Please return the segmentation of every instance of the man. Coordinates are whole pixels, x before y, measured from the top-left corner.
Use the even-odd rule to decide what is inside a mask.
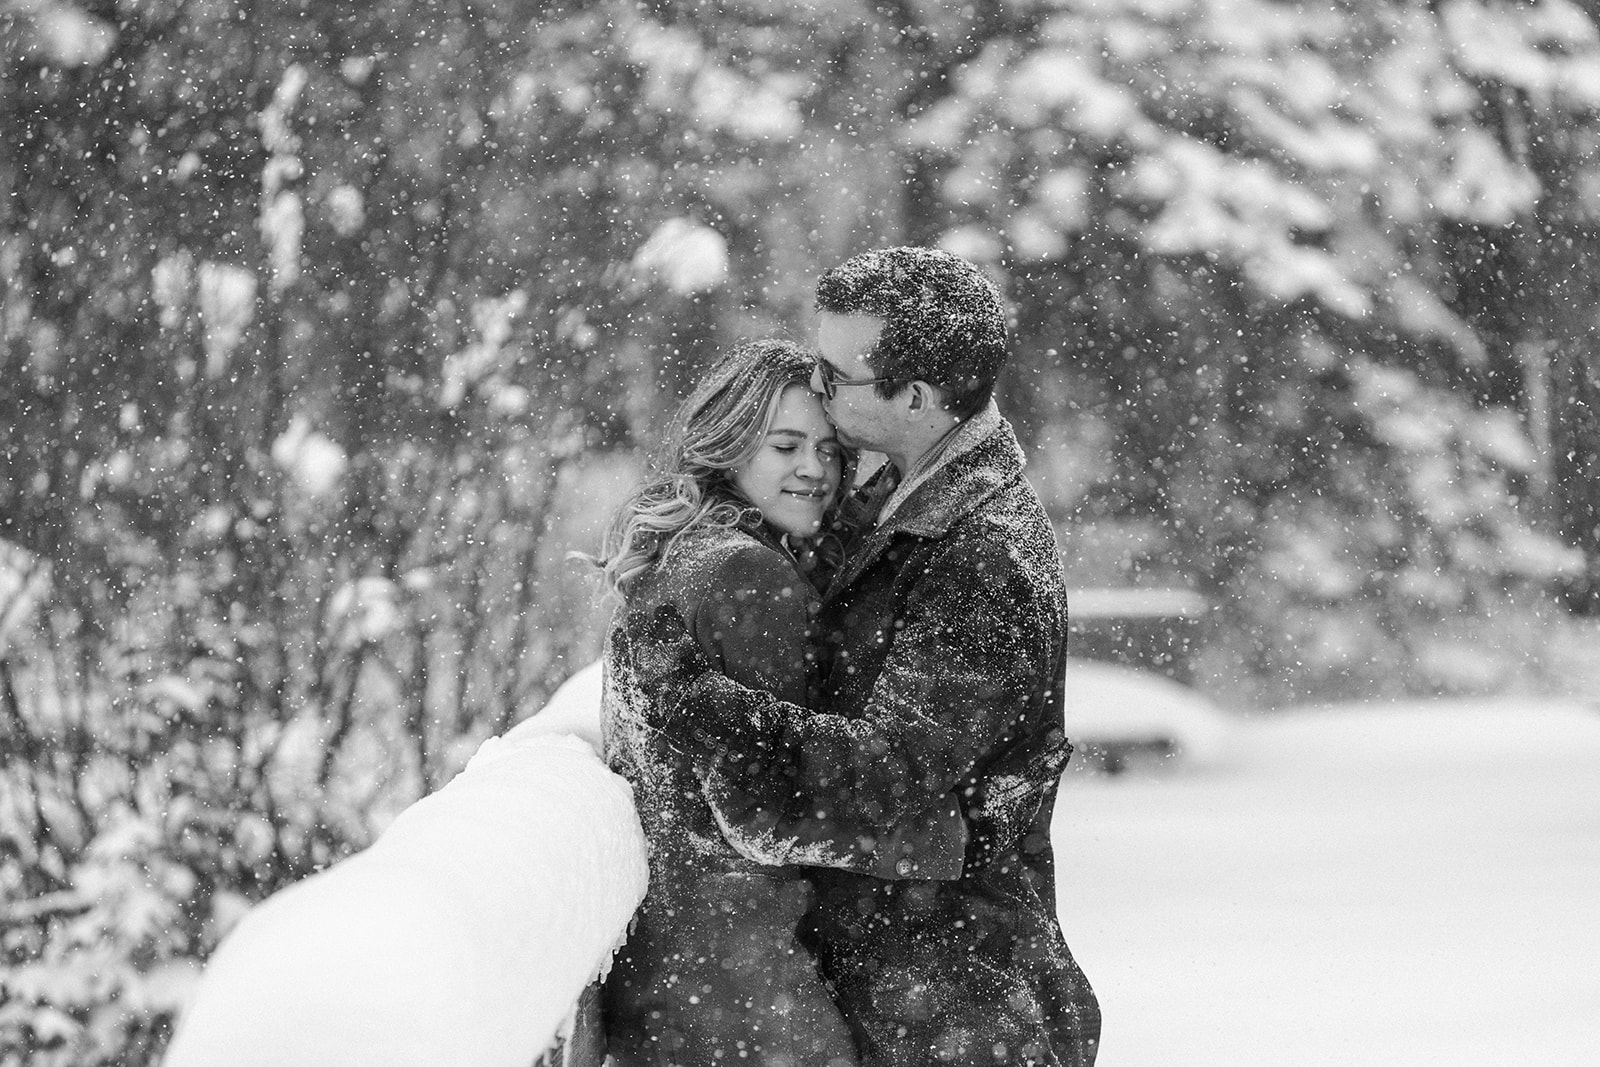
[[[830,665],[818,713],[742,687],[704,668],[673,619],[653,620],[663,693],[657,727],[677,743],[717,760],[726,775],[786,783],[794,810],[822,820],[847,813],[887,834],[954,789],[970,833],[961,875],[953,880],[884,880],[837,870],[813,870],[818,899],[805,934],[870,1065],[979,1064],[1093,1064],[1100,1030],[1099,1005],[1058,930],[1049,825],[1058,776],[1071,750],[1063,734],[1061,683],[1066,636],[1065,593],[1053,529],[1022,471],[1024,456],[990,394],[1007,355],[1005,316],[997,291],[974,266],[946,253],[915,247],[866,252],[825,274],[818,285],[820,359],[812,380],[843,442],[886,455],[887,463],[845,507],[856,523],[842,564],[827,586],[817,627]]]

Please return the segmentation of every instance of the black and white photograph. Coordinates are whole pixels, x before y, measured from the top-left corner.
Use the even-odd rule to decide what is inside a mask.
[[[0,0],[0,1067],[1588,1067],[1600,1057],[1600,0]]]

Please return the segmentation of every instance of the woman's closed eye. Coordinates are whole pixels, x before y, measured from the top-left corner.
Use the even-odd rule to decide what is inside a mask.
[[[842,458],[842,449],[834,442],[824,442],[813,446],[817,455],[827,460],[837,460]],[[795,443],[785,443],[774,442],[769,446],[780,454],[789,455],[798,453],[802,446]]]

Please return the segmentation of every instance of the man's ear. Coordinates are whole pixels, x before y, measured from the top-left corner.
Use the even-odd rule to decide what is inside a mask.
[[[908,409],[913,412],[922,413],[939,408],[940,398],[934,388],[928,383],[921,380],[913,380],[908,390],[909,394]]]

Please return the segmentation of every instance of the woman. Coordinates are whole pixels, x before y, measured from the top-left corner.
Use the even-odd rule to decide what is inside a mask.
[[[796,837],[773,826],[772,808],[718,782],[712,767],[695,767],[641,724],[647,671],[629,657],[626,618],[646,616],[664,605],[676,610],[713,666],[735,679],[804,705],[808,695],[807,625],[815,597],[796,560],[821,530],[844,477],[847,459],[807,382],[814,362],[792,343],[769,341],[742,345],[714,368],[680,410],[657,470],[617,513],[600,559],[608,585],[625,604],[607,643],[603,721],[607,762],[634,784],[636,805],[650,846],[650,889],[604,986],[605,1025],[611,1053],[619,1066],[732,1063],[833,1067],[857,1062],[852,1037],[795,933],[812,893],[802,874],[777,844]],[[750,857],[728,844],[748,829]],[[862,862],[854,850],[840,862]]]

